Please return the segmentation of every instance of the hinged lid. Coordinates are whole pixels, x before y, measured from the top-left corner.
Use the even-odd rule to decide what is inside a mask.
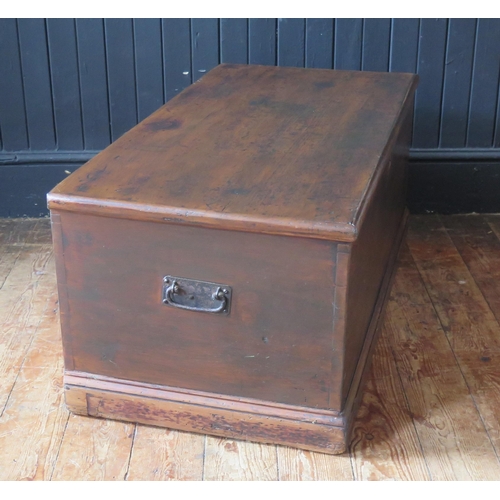
[[[355,240],[365,201],[376,178],[377,168],[394,135],[403,108],[410,106],[418,77],[408,74],[346,71],[224,64],[215,68],[128,132],[54,188],[47,197],[50,210],[67,210],[98,215],[276,234],[296,235],[343,241]]]

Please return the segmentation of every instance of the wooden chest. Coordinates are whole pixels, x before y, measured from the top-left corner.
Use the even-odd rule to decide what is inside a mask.
[[[406,166],[416,75],[221,64],[60,183],[48,196],[55,248],[65,366],[64,385],[67,406],[76,413],[268,443],[275,443],[334,454],[344,452],[388,293],[396,257],[405,227]]]

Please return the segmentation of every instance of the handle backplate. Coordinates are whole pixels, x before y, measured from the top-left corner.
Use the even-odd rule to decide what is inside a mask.
[[[215,314],[228,315],[230,311],[232,288],[226,285],[166,275],[163,279],[162,299],[164,304],[181,309],[199,312],[205,312]]]

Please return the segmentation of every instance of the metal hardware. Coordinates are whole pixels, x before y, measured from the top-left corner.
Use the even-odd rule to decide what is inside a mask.
[[[215,313],[225,315],[229,315],[232,292],[231,287],[225,285],[170,276],[164,276],[163,283],[162,299],[164,304],[181,309],[192,311]]]

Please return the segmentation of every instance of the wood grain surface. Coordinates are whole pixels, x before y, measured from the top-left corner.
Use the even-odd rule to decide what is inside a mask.
[[[401,381],[397,373],[391,348],[383,335],[379,340],[373,357],[372,372],[364,391],[361,405],[353,428],[350,449],[355,480],[428,480],[429,475],[414,424],[408,410],[408,405]]]
[[[500,421],[498,417],[500,398],[497,366],[500,354],[500,326],[482,292],[438,216],[417,216],[413,218],[407,241],[409,247],[437,315],[467,383],[468,388],[483,419],[487,434],[494,446],[497,456],[500,455]]]
[[[341,455],[329,455],[286,447],[281,446],[277,446],[277,455],[278,477],[279,481],[352,481],[354,478],[352,467],[351,459],[348,453]]]
[[[49,480],[52,476],[69,414],[64,405],[62,389],[62,353],[57,311],[57,295],[52,287],[48,301],[48,306],[39,317],[41,321],[34,333],[35,337],[16,377],[14,387],[8,394],[8,400],[0,419],[0,480]]]
[[[38,325],[31,330],[32,339],[22,360],[9,368],[5,357],[4,374],[15,368],[16,374],[12,386],[2,387],[1,396],[6,405],[0,419],[0,479],[5,480],[91,479],[166,480],[238,479],[243,480],[411,480],[500,480],[498,453],[498,416],[500,409],[500,388],[494,339],[500,335],[494,312],[495,283],[488,280],[488,272],[494,273],[495,250],[500,232],[497,216],[472,216],[440,219],[436,216],[413,217],[407,240],[409,247],[403,249],[383,330],[374,357],[372,369],[349,451],[339,457],[286,448],[197,435],[67,414],[62,397],[62,359],[52,259],[48,258],[42,275],[36,274],[49,230],[48,221],[0,221],[0,262],[10,262],[1,276],[13,294],[1,302],[0,322],[19,332],[35,303],[45,303],[45,308],[38,313]],[[28,290],[34,290],[19,312],[13,313],[13,303]],[[37,285],[46,279],[46,288]]]
[[[65,428],[63,441],[59,450],[52,480],[73,481],[78,480],[83,477],[87,480],[97,481],[125,480],[129,464],[135,425],[115,421],[71,415]]]
[[[369,363],[390,280],[406,221],[405,197],[414,90],[419,76],[405,73],[365,72],[222,64],[122,136],[130,113],[111,109],[111,131],[115,142],[47,194],[53,227],[61,313],[65,371],[121,379],[128,388],[136,382],[255,400],[261,405],[284,404],[345,414],[340,427],[266,416],[233,414],[226,409],[191,408],[192,403],[152,399],[144,394],[67,384],[67,390],[78,403],[72,410],[87,406],[83,414],[233,438],[244,434],[248,440],[334,453],[344,453],[363,374]],[[124,29],[130,41],[132,25],[122,20],[108,20],[104,23],[111,38]],[[195,49],[203,52],[203,42],[216,25],[199,21]],[[228,300],[223,314],[196,314],[221,311],[199,306],[200,301]],[[182,284],[186,280],[219,286],[205,295]],[[349,257],[337,270],[337,248],[347,242]],[[277,26],[290,37],[302,22]],[[127,63],[131,45],[127,44],[120,57]],[[121,74],[117,65],[110,65],[110,78]],[[335,288],[339,277],[346,282],[342,294]]]
[[[323,306],[333,302],[333,262],[334,246],[328,241],[158,224],[90,216],[66,212],[61,214],[62,234],[56,240],[61,242],[59,261],[66,271],[60,289],[63,336],[67,369],[129,380],[315,408],[329,408],[328,391],[338,393],[341,375],[338,371],[332,375],[332,340],[333,308]],[[230,315],[199,313],[166,306],[162,301],[162,279],[168,275],[230,285],[234,290]],[[186,358],[192,361],[186,369]]]
[[[206,436],[161,428],[137,425],[135,431],[133,448],[126,478],[128,480],[159,481],[167,480],[180,481],[195,481],[202,480],[203,472]]]
[[[400,254],[400,264],[393,288],[385,325],[385,336],[392,346],[399,376],[406,395],[409,408],[424,454],[431,478],[435,480],[469,480],[473,479],[492,480],[500,477],[499,465],[480,414],[477,410],[459,366],[428,295],[423,281],[406,246]]]
[[[54,265],[52,258],[52,245],[46,241],[50,236],[46,223],[43,225],[44,231],[41,236],[39,232],[40,221],[34,222],[22,222],[17,228],[12,224],[5,224],[1,231],[0,247],[1,251],[0,270],[0,308],[2,312],[0,319],[0,416],[3,411],[24,359],[33,340],[35,332],[47,307],[49,298],[53,291]],[[24,229],[26,241],[22,240]],[[44,243],[35,244],[36,240]]]
[[[124,135],[52,190],[48,197],[50,210],[72,210],[134,219],[189,224],[257,232],[302,235],[333,240],[351,241],[356,238],[371,190],[382,169],[386,152],[394,147],[401,121],[411,105],[418,77],[412,74],[341,71],[263,66],[223,64],[214,69]]]
[[[236,441],[229,439],[219,438],[207,436],[206,442],[205,455],[204,480],[212,481],[237,480],[277,481],[278,477],[278,472],[275,445],[269,445]]]
[[[496,229],[500,218],[496,217],[468,217],[442,216],[441,219],[445,228],[487,302],[496,319],[500,322],[500,243]]]

